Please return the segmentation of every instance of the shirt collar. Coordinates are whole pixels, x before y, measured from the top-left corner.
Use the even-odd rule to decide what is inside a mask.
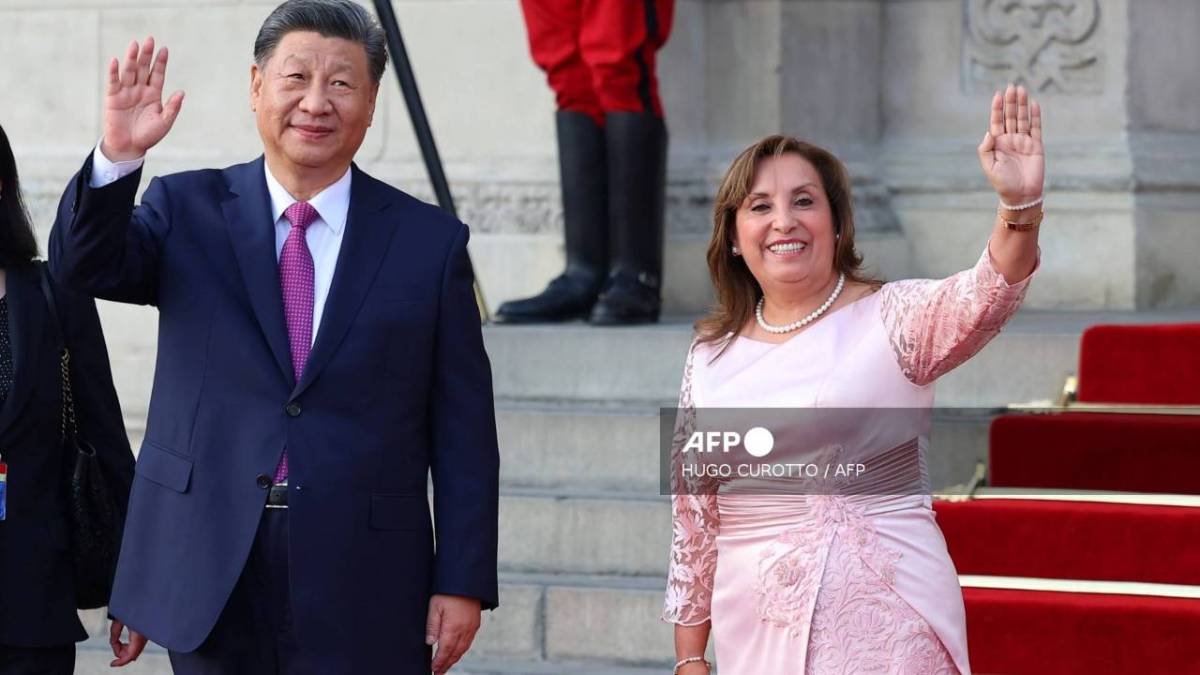
[[[349,167],[343,176],[307,201],[317,212],[319,216],[335,234],[341,234],[347,220],[349,205],[352,171]],[[278,223],[287,208],[298,201],[273,175],[264,160],[264,172],[272,208],[273,222]]]

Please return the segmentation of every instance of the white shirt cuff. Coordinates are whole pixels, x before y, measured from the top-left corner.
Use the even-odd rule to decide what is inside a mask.
[[[93,154],[92,169],[88,187],[95,188],[101,188],[113,183],[133,173],[143,165],[145,160],[144,156],[133,160],[114,162],[107,158],[101,151],[101,142],[98,142]]]

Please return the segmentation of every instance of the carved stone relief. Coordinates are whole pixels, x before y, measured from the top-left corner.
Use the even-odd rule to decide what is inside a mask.
[[[1093,94],[1102,91],[1103,77],[1101,19],[1099,0],[965,0],[965,24],[963,47],[963,85],[967,92],[989,92],[1011,82],[1022,84],[1034,92],[1045,94]]]

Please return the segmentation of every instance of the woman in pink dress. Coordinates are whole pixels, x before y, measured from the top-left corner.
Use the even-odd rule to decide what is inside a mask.
[[[718,665],[724,675],[791,675],[801,673],[969,673],[964,605],[955,570],[931,508],[924,457],[935,380],[979,351],[1018,309],[1037,264],[1044,165],[1040,109],[1023,88],[1011,87],[992,98],[990,127],[978,150],[982,167],[1000,202],[990,236],[975,267],[942,280],[908,280],[882,284],[862,274],[855,246],[849,180],[842,164],[828,152],[788,137],[771,136],[741,153],[725,175],[716,198],[714,231],[707,257],[718,300],[715,311],[703,320],[687,357],[673,454],[673,536],[664,620],[674,623],[678,675],[702,675],[712,669],[703,658],[711,631]],[[775,458],[801,445],[828,465],[868,467],[857,483],[845,477],[820,489],[741,489],[747,481],[680,469],[710,460],[683,449],[703,423],[706,409],[822,409],[822,417],[775,432]],[[858,414],[850,425],[836,411],[909,410],[901,415]]]

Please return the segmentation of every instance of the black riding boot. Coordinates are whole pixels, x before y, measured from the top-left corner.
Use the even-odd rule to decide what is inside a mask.
[[[667,132],[663,119],[647,113],[608,113],[606,120],[612,251],[611,273],[590,316],[591,323],[601,325],[652,323],[658,320],[661,306],[666,168]]]
[[[558,111],[556,118],[567,264],[565,272],[551,281],[543,292],[534,297],[506,302],[497,309],[497,320],[508,323],[555,322],[588,317],[606,277],[608,269],[609,231],[606,149],[604,130],[585,113]]]

